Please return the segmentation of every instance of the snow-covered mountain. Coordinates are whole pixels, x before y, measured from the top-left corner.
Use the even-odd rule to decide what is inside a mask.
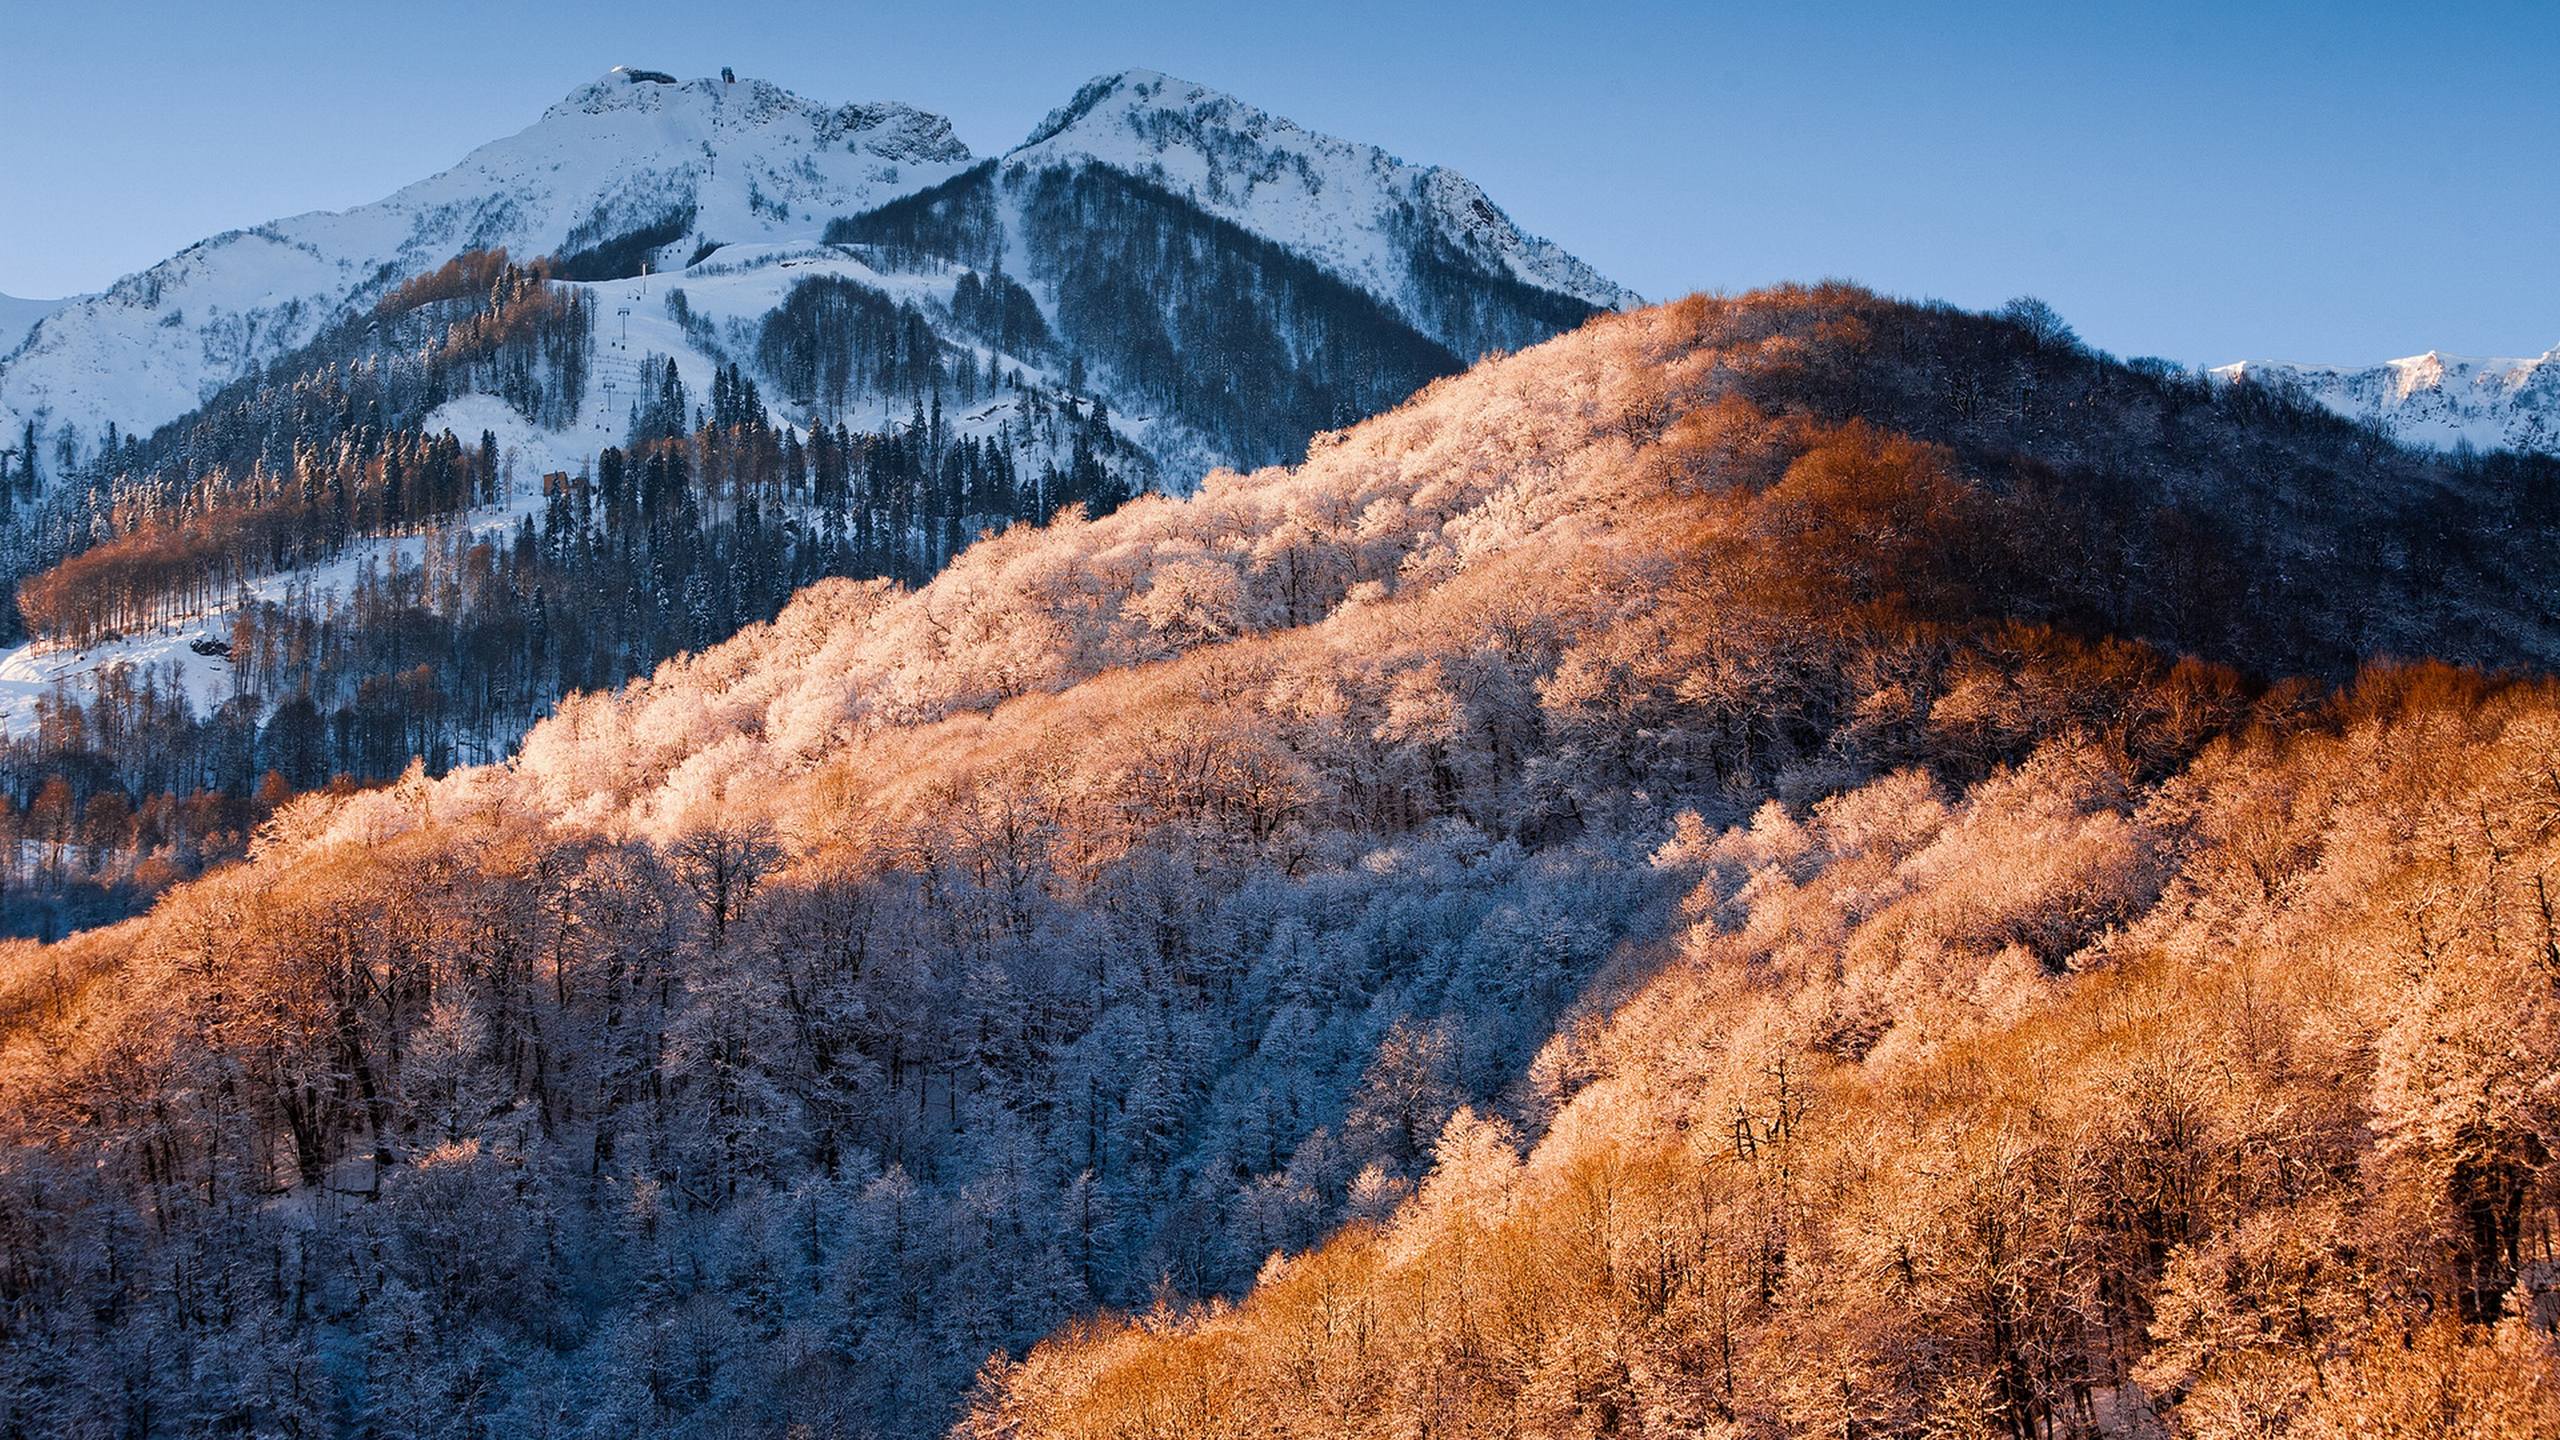
[[[1523,232],[1472,181],[1450,169],[1407,163],[1378,148],[1308,130],[1216,90],[1151,71],[1133,70],[1091,81],[1005,158],[1008,166],[1097,162],[1164,186],[1212,213],[1295,250],[1390,302],[1441,343],[1465,348],[1434,311],[1416,262],[1423,243],[1436,242],[1497,274],[1604,309],[1627,308],[1639,298],[1552,242]]]
[[[717,245],[725,268],[765,247],[815,249],[829,224],[968,172],[974,158],[944,118],[899,103],[826,105],[754,79],[681,81],[658,72],[619,68],[565,96],[529,128],[476,150],[451,169],[354,210],[306,214],[209,238],[99,294],[45,307],[0,302],[0,433],[15,437],[29,419],[43,426],[48,466],[66,425],[86,452],[108,425],[142,433],[186,414],[226,384],[303,346],[340,317],[467,249],[588,258],[590,271],[646,257],[653,270],[683,269]],[[1012,174],[1101,165],[1150,182],[1368,292],[1461,360],[1490,344],[1519,345],[1558,328],[1556,315],[1525,324],[1507,297],[1487,320],[1481,291],[1514,288],[1533,300],[1612,309],[1635,298],[1553,244],[1525,234],[1464,177],[1309,131],[1211,89],[1134,70],[1091,82],[1004,159]]]
[[[2321,405],[2350,418],[2373,422],[2404,442],[2443,449],[2466,443],[2477,449],[2511,449],[2560,454],[2560,346],[2538,357],[2517,359],[2460,357],[2433,351],[2364,368],[2247,361],[2214,369],[2216,378],[2278,384],[2297,389]]]
[[[740,242],[814,233],[827,220],[950,176],[973,158],[944,119],[901,104],[821,106],[758,80],[674,82],[651,72],[618,69],[572,92],[529,128],[476,150],[451,169],[371,204],[340,212],[315,212],[209,238],[49,317],[24,350],[0,362],[0,418],[14,434],[26,419],[42,415],[49,434],[68,422],[88,441],[108,422],[143,431],[185,414],[223,384],[300,346],[349,309],[465,250],[503,247],[520,256],[571,252],[679,216],[682,234]]]

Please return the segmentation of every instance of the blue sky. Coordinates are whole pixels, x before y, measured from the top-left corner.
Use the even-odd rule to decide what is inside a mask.
[[[2560,3],[2018,5],[1836,4],[1483,4],[1385,15],[1377,5],[654,4],[67,4],[9,0],[0,24],[0,292],[42,296],[98,287],[219,229],[375,198],[529,122],[567,90],[618,62],[701,75],[727,65],[825,100],[901,98],[948,115],[975,149],[1001,150],[1092,74],[1143,65],[1213,84],[1307,124],[1468,172],[1521,221],[1651,296],[1834,276],[1979,307],[2034,292],[2105,348],[2206,363],[2241,357],[2360,362],[2424,350],[2527,355],[2560,344]]]

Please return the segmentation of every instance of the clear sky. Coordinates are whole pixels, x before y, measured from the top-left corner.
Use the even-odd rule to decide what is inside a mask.
[[[221,228],[373,199],[535,119],[558,96],[617,62],[701,76],[727,65],[824,100],[900,98],[949,115],[973,149],[1002,150],[1094,73],[1148,66],[1219,87],[1306,124],[1469,173],[1518,219],[1650,296],[1833,276],[1975,306],[2040,294],[2098,345],[2205,364],[2241,357],[2364,362],[2428,349],[2514,356],[2560,346],[2560,0],[1980,5],[1905,3],[1479,4],[1429,13],[1374,4],[995,4],[964,0],[798,5],[640,0],[428,3],[0,3],[0,291],[41,297],[98,287]]]

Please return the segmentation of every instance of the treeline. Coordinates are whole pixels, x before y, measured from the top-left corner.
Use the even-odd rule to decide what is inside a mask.
[[[1308,436],[1381,411],[1462,364],[1380,301],[1285,250],[1151,185],[1100,166],[1007,176],[1022,206],[1030,272],[1055,292],[1061,332],[1140,396],[1189,422],[1244,465],[1294,460]]]
[[[1530,284],[1460,249],[1410,201],[1398,211],[1388,229],[1405,248],[1405,259],[1412,279],[1407,301],[1434,333],[1451,336],[1450,345],[1462,359],[1472,361],[1493,353],[1523,348],[1580,325],[1600,312],[1586,301]]]
[[[617,233],[603,234],[602,215],[592,216],[569,233],[563,253],[550,263],[552,272],[564,280],[601,281],[631,278],[641,274],[651,254],[690,235],[698,210],[690,201],[671,206],[646,222]]]
[[[430,410],[459,393],[495,394],[536,425],[559,429],[574,421],[583,400],[592,350],[593,301],[587,292],[546,283],[557,272],[552,262],[512,263],[502,251],[473,251],[401,285],[375,307],[377,319],[394,321],[397,333],[414,334],[420,326],[442,326],[441,337],[425,345],[425,386],[418,403]]]
[[[801,280],[761,322],[757,354],[760,366],[794,404],[836,414],[855,401],[878,396],[903,397],[942,390],[954,361],[974,368],[975,357],[951,352],[918,309],[844,276],[822,276]]]
[[[1049,330],[1035,298],[1021,284],[1004,274],[999,263],[982,276],[974,269],[964,271],[956,281],[951,306],[955,323],[996,351],[1014,356],[1038,357],[1052,345]]]
[[[1026,387],[1018,362],[1008,373],[1003,360],[1046,357],[1052,345],[1046,322],[1030,292],[998,270],[983,276],[965,270],[956,284],[950,312],[955,326],[986,346],[983,367],[976,349],[945,339],[920,309],[845,276],[823,276],[802,280],[759,324],[756,356],[759,367],[793,404],[828,416],[869,403],[926,397],[967,406]],[[1065,374],[1067,391],[1079,394],[1086,388],[1083,358],[1071,356]]]
[[[994,180],[997,164],[992,158],[944,182],[898,198],[863,214],[832,219],[823,232],[824,243],[867,246],[887,268],[917,270],[956,264],[974,269],[999,270],[1004,247],[1004,227]]]
[[[830,242],[863,245],[881,264],[907,268],[963,268],[953,307],[960,327],[1011,355],[1036,355],[1048,332],[1029,294],[1003,273],[1005,206],[1019,205],[1030,277],[1055,297],[1059,344],[1075,364],[1111,378],[1119,392],[1195,429],[1234,462],[1253,465],[1294,460],[1311,434],[1351,423],[1399,401],[1431,379],[1459,370],[1459,358],[1418,332],[1391,307],[1306,260],[1166,191],[1100,166],[1001,171],[991,164],[829,228]],[[1543,338],[1588,316],[1590,308],[1540,293],[1515,295],[1496,278],[1451,260],[1428,273],[1443,308],[1466,309],[1513,339]]]

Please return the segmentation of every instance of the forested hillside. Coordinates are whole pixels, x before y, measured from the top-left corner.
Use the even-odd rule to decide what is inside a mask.
[[[964,169],[946,125],[903,107],[816,107],[769,86],[619,70],[425,187],[492,208],[487,232],[543,236],[557,251],[540,257],[482,248],[421,265],[450,205],[394,255],[335,265],[369,277],[326,317],[294,311],[288,348],[269,330],[238,367],[158,354],[145,370],[239,372],[196,409],[146,435],[71,423],[74,398],[116,412],[95,365],[54,371],[138,306],[174,330],[192,323],[171,296],[237,289],[242,237],[229,237],[114,307],[74,306],[0,375],[52,396],[0,442],[0,568],[26,643],[0,654],[0,932],[48,936],[128,914],[170,880],[237,855],[250,828],[290,794],[499,759],[565,694],[611,686],[774,615],[794,590],[826,575],[923,580],[978,534],[1077,505],[1096,515],[1147,489],[1185,491],[1206,468],[1292,460],[1317,431],[1358,421],[1463,366],[1455,342],[1541,340],[1624,296],[1566,254],[1522,235],[1470,186],[1154,76],[1005,161]],[[1306,183],[1284,209],[1225,183],[1179,191],[1164,163],[1196,151],[1219,166],[1281,167]],[[316,225],[312,256],[364,245],[418,198],[409,192]],[[1191,105],[1137,174],[1116,130]],[[846,154],[874,152],[927,167],[837,173]]]
[[[17,565],[16,605],[35,657],[104,656],[41,694],[0,743],[0,834],[40,843],[0,861],[12,924],[53,933],[231,853],[278,798],[330,783],[379,783],[420,760],[432,772],[503,755],[562,694],[616,685],[669,655],[715,642],[775,613],[796,588],[831,573],[921,579],[980,531],[1077,503],[1108,509],[1154,473],[1097,401],[1044,389],[936,336],[915,310],[846,280],[807,280],[761,324],[769,352],[803,343],[861,357],[802,297],[831,288],[855,294],[911,340],[899,365],[863,364],[858,392],[879,428],[852,429],[846,395],[799,425],[777,422],[748,372],[724,363],[698,397],[671,356],[623,357],[620,393],[592,395],[595,291],[551,281],[546,266],[475,252],[410,282],[255,380],[237,384],[183,424],[116,443],[73,490],[25,490],[0,566]],[[588,451],[571,422],[608,411],[626,399]],[[153,659],[184,637],[195,683]]]
[[[1145,180],[1102,167],[990,165],[830,228],[829,239],[873,245],[891,264],[980,266],[1016,313],[1037,314],[1037,307],[1004,272],[1007,251],[1019,245],[1027,273],[1054,301],[1059,339],[1133,403],[1178,418],[1229,463],[1269,463],[1294,457],[1317,430],[1347,424],[1395,403],[1426,382],[1461,369],[1458,357],[1409,323],[1391,304]],[[1463,268],[1439,275],[1431,293],[1441,305],[1499,307],[1518,329],[1542,338],[1594,314],[1590,304]],[[1544,304],[1518,313],[1515,290]]]
[[[925,584],[824,579],[734,638],[558,708],[506,763],[284,806],[248,861],[174,890],[144,919],[0,956],[0,1434],[1066,1435],[1401,1434],[2301,1435],[2560,1432],[2551,1340],[2552,830],[2560,691],[2438,664],[2361,666],[2376,651],[2541,670],[2552,658],[2550,466],[2424,458],[2282,396],[2107,361],[2031,304],[1991,318],[1825,286],[1608,316],[1312,443],[1304,462],[980,539]]]
[[[1621,950],[1498,1105],[1452,1112],[1413,1195],[1310,1253],[1272,1260],[1240,1306],[1167,1306],[1071,1327],[1020,1364],[989,1367],[964,1436],[2145,1435],[2527,1437],[2560,1433],[2548,1160],[2560,1063],[2560,935],[2547,904],[2560,691],[2425,669],[2377,672],[2303,722],[2218,740],[2173,778],[2146,786],[2114,745],[2067,733],[1969,786],[1916,767],[1722,828],[1686,816],[1647,864],[1684,894],[1668,932]]]

